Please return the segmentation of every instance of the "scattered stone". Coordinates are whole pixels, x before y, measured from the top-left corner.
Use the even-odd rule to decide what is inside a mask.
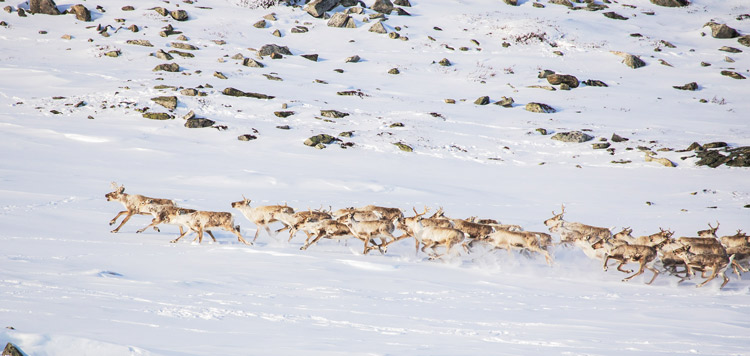
[[[628,164],[633,162],[630,160],[626,160],[622,159],[620,160],[615,160],[611,161],[611,163],[616,164]]]
[[[577,88],[579,85],[579,81],[575,76],[571,75],[553,74],[545,76],[548,82],[553,85],[566,84],[572,88]]]
[[[212,127],[215,123],[215,121],[205,118],[189,118],[191,119],[187,119],[184,125],[187,128],[201,128]]]
[[[197,89],[191,88],[185,88],[187,89],[183,89],[179,92],[183,95],[188,96],[196,96],[200,93],[199,92]]]
[[[531,112],[540,113],[555,113],[556,111],[555,109],[550,106],[546,104],[540,103],[533,102],[526,104],[525,109],[526,110]]]
[[[151,98],[151,100],[160,105],[170,110],[175,110],[177,106],[178,101],[176,96],[161,96],[157,97]]]
[[[265,65],[251,58],[244,58],[242,63],[244,66],[256,68],[261,68],[265,67]]]
[[[8,13],[12,13],[13,11],[13,7],[11,6],[5,6],[3,9],[4,11]]]
[[[281,34],[280,30],[277,29],[272,32],[272,35],[278,37],[282,37],[282,32]]]
[[[455,104],[456,102],[456,100],[454,99],[444,99],[444,102],[448,104]]]
[[[694,91],[698,89],[698,85],[696,82],[692,82],[681,86],[674,86],[672,87],[676,89],[683,90]]]
[[[166,113],[159,113],[147,112],[142,114],[143,117],[148,119],[155,120],[169,120],[174,119],[174,116]]]
[[[305,145],[313,147],[316,146],[323,144],[329,144],[333,142],[338,140],[336,137],[325,134],[320,134],[318,135],[312,136],[307,139],[303,142]]]
[[[666,66],[673,67],[671,64],[663,59],[659,59],[659,63]]]
[[[382,21],[378,21],[371,26],[368,31],[371,32],[379,33],[380,34],[386,34],[387,32],[384,25],[383,25]]]
[[[703,61],[699,64],[703,67],[707,67],[712,65],[711,64]]]
[[[393,10],[395,10],[397,15],[400,16],[411,16],[411,14],[404,9],[399,7],[397,7]]]
[[[490,102],[490,97],[488,96],[482,96],[480,97],[474,101],[474,104],[479,105],[488,105]]]
[[[630,54],[626,54],[623,61],[627,66],[632,68],[635,69],[642,67],[646,65],[646,63],[637,56]]]
[[[229,96],[242,97],[250,97],[260,99],[272,99],[275,97],[273,96],[269,96],[264,94],[249,92],[244,92],[240,90],[234,88],[228,87],[228,88],[223,89],[222,94]]]
[[[452,64],[447,58],[443,58],[437,63],[440,64],[442,66],[451,66]]]
[[[596,143],[592,144],[592,148],[595,149],[605,149],[609,148],[611,144],[607,142],[602,142],[604,143]]]
[[[739,43],[745,46],[750,47],[750,35],[743,35],[745,36],[741,36],[738,40],[738,44]]]
[[[257,139],[257,136],[249,134],[245,134],[238,136],[238,140],[241,141],[249,141]]]
[[[392,32],[388,34],[389,38],[393,39],[397,39],[400,38],[400,34],[396,32]]]
[[[728,147],[728,144],[725,142],[717,141],[719,142],[715,142],[707,143],[701,146],[703,150],[704,149],[711,149]]]
[[[548,135],[548,131],[546,129],[542,128],[538,128],[534,130],[538,132],[542,135]]]
[[[221,72],[215,71],[212,75],[220,79],[229,79]]]
[[[122,11],[133,11],[136,9],[133,6],[127,5],[121,8]]]
[[[281,126],[276,126],[277,129],[288,130],[292,128],[288,125],[279,125]]]
[[[253,24],[253,27],[257,28],[261,28],[261,29],[266,27],[267,25],[266,21],[265,20],[261,20]]]
[[[348,116],[349,116],[349,114],[335,110],[320,110],[321,116],[322,116],[330,118],[342,118]]]
[[[676,164],[666,158],[657,158],[648,152],[645,155],[645,161],[648,162],[655,162],[660,164],[666,167],[676,167]]]
[[[572,3],[568,0],[549,0],[548,2],[551,4],[563,5],[564,6],[570,7],[574,7],[573,3]]]
[[[339,1],[337,0],[312,0],[304,7],[304,11],[308,12],[311,16],[319,18],[324,16],[325,12],[330,11],[338,5]]]
[[[79,21],[90,22],[91,20],[91,15],[90,11],[83,5],[81,4],[78,4],[74,5],[68,9],[68,13],[73,13]]]
[[[23,356],[25,355],[18,347],[13,344],[9,342],[8,342],[2,352],[2,356]],[[9,327],[9,329],[13,330],[15,328]]]
[[[505,3],[512,6],[518,6],[518,0],[504,0]]]
[[[295,33],[305,33],[309,31],[309,30],[307,27],[303,26],[296,26],[290,30],[292,31],[290,32]]]
[[[543,79],[547,78],[550,75],[556,74],[555,73],[554,71],[545,69],[545,70],[540,71],[538,75],[538,78]]]
[[[19,7],[17,10],[17,15],[20,17],[27,17],[26,12],[24,9]]]
[[[119,57],[121,53],[121,51],[119,50],[111,50],[113,51],[108,51],[104,53],[105,56],[112,57]]]
[[[139,39],[135,40],[127,40],[126,42],[127,44],[143,46],[149,47],[153,47],[153,44],[148,40],[142,39]]]
[[[732,38],[739,37],[739,33],[734,29],[725,24],[720,24],[713,22],[709,22],[704,25],[704,27],[708,25],[711,29],[713,38],[722,39],[727,39]]]
[[[342,132],[337,136],[342,137],[347,137],[349,138],[353,136],[353,131],[344,131],[346,132]]]
[[[722,75],[730,77],[736,79],[746,79],[746,77],[745,77],[739,73],[732,71],[726,70],[721,71],[721,73]]]
[[[603,13],[604,16],[611,19],[620,20],[628,20],[628,18],[619,14],[615,13],[617,12],[610,11],[612,12],[607,12]]]
[[[274,115],[281,118],[286,118],[295,114],[295,112],[293,111],[278,111],[274,112]]]
[[[388,74],[392,74],[396,75],[401,73],[400,72],[399,69],[395,68],[391,68],[388,72]]]
[[[594,137],[580,131],[572,131],[570,132],[563,132],[557,133],[551,137],[552,139],[564,142],[581,143],[589,141],[593,139]]]
[[[360,56],[356,55],[349,57],[344,61],[347,63],[357,63],[361,60]]]
[[[281,55],[287,55],[291,56],[292,54],[287,46],[281,46],[274,44],[267,44],[262,46],[258,52],[259,56],[269,56],[275,53]]]
[[[193,45],[187,43],[179,42],[171,42],[170,45],[173,48],[175,48],[187,50],[199,50],[199,48]]]
[[[304,54],[300,56],[311,61],[317,62],[319,56],[317,55],[319,54]]]
[[[327,24],[328,27],[347,28],[356,28],[356,24],[354,20],[347,14],[343,12],[336,12],[330,19]]]
[[[652,3],[659,6],[668,7],[679,7],[686,6],[690,5],[688,0],[651,0],[651,4]]]
[[[271,14],[264,15],[263,18],[270,21],[277,21],[277,18],[275,13],[269,13]]]
[[[727,46],[723,46],[718,50],[731,53],[740,53],[743,51],[739,49],[734,47]]]
[[[514,103],[514,99],[512,97],[508,97],[502,96],[499,101],[495,102],[495,106],[496,105],[502,106],[508,108],[512,107]]]
[[[413,148],[410,146],[406,144],[399,142],[395,143],[392,144],[396,146],[402,151],[409,152],[413,152]]]
[[[166,16],[170,13],[169,12],[166,8],[160,7],[156,7],[151,9],[153,10],[162,16]]]
[[[193,54],[188,52],[184,52],[175,50],[170,50],[169,53],[176,54],[184,58],[193,58],[196,56]]]
[[[163,63],[165,64],[160,64],[155,67],[152,71],[160,71],[175,72],[179,72],[180,68],[178,64],[176,63]]]
[[[137,25],[133,24],[132,25],[128,27],[128,31],[129,30],[135,33],[139,32],[139,29]]]
[[[30,0],[29,3],[30,9],[30,13],[35,14],[60,15],[61,13],[57,7],[56,3],[52,0]],[[21,8],[19,7],[17,12],[21,13]]]
[[[612,141],[617,143],[624,142],[630,140],[627,138],[625,138],[613,133],[612,137],[611,138]]]
[[[271,75],[272,74],[263,74],[268,80],[278,81],[282,81],[284,80],[280,77]]]
[[[393,3],[389,0],[376,0],[370,8],[372,10],[381,13],[386,14],[390,14],[394,7]]]
[[[602,81],[589,79],[590,80],[583,81],[583,84],[587,85],[585,86],[602,87],[608,87],[608,85]]]

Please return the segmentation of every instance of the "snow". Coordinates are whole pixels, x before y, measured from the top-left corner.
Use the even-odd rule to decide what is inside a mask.
[[[231,232],[215,231],[218,242],[191,243],[192,236],[172,245],[178,229],[168,225],[136,235],[151,217],[135,216],[115,235],[107,224],[122,206],[104,199],[112,181],[124,184],[127,193],[174,199],[185,208],[233,212],[244,236],[252,238],[257,228],[229,205],[245,196],[257,204],[288,204],[298,210],[375,204],[411,210],[442,207],[450,217],[480,216],[522,226],[529,231],[548,231],[542,222],[565,205],[565,219],[618,230],[629,225],[636,237],[668,228],[687,237],[719,220],[723,236],[748,228],[749,169],[695,167],[692,152],[656,151],[661,148],[684,149],[693,142],[725,141],[733,147],[750,145],[748,87],[746,82],[718,74],[729,67],[748,77],[748,50],[734,40],[713,39],[704,23],[712,19],[750,35],[750,21],[736,18],[750,9],[744,0],[695,0],[687,8],[662,8],[642,0],[608,6],[629,20],[610,20],[602,14],[551,4],[540,10],[525,0],[518,8],[487,0],[412,0],[411,17],[390,16],[385,24],[390,32],[399,25],[406,42],[366,31],[370,25],[354,14],[358,29],[327,28],[326,23],[292,7],[249,9],[236,1],[202,0],[194,3],[135,0],[104,2],[105,13],[86,3],[95,20],[87,24],[66,16],[0,14],[0,78],[0,322],[0,346],[11,341],[29,355],[338,355],[554,355],[750,355],[749,283],[734,276],[723,290],[717,280],[697,289],[698,278],[678,285],[675,277],[661,275],[649,286],[650,271],[626,283],[613,267],[607,272],[576,248],[554,247],[552,267],[541,257],[481,249],[432,261],[408,240],[365,256],[359,243],[323,241],[301,252],[302,233],[288,243],[283,233],[274,238],[262,231],[254,246],[242,245]],[[169,22],[199,48],[194,58],[174,57],[182,73],[151,72],[162,61],[148,55],[176,40],[157,35]],[[557,142],[534,131],[544,127],[551,133],[586,129],[598,139],[618,134],[631,140],[612,144],[614,155],[589,145]],[[568,91],[528,88],[548,83],[536,75],[542,68],[606,82],[607,88],[584,86]],[[263,57],[264,69],[243,67],[232,55],[255,57],[251,49],[270,43],[288,46],[294,55],[278,60]],[[352,130],[355,146],[344,150],[333,144],[322,150],[301,145],[305,138],[320,133],[335,135]],[[178,95],[174,121],[145,120],[135,107],[167,112],[149,99],[161,95]],[[182,117],[190,110],[229,129],[185,129]],[[481,95],[514,97],[515,107],[477,106],[472,102]],[[178,8],[189,12],[190,21],[176,22],[147,9],[157,6]],[[160,84],[191,88],[209,83],[205,98],[152,88]],[[646,146],[679,165],[672,169],[645,160],[637,146]],[[227,87],[277,96],[271,100],[227,97],[219,92]],[[639,54],[649,65],[631,70],[610,50]],[[557,47],[537,42],[515,43],[515,36],[543,32]],[[550,104],[559,112],[539,115],[523,109],[531,101]],[[314,118],[329,108],[351,115],[328,122]],[[264,30],[251,26],[271,11],[279,18]],[[86,26],[125,26],[105,38]],[[701,86],[695,93],[671,88],[694,80]],[[125,44],[130,39],[149,39],[155,48]],[[368,97],[340,96],[335,92],[359,89]],[[258,139],[246,143],[235,139],[256,129]],[[716,50],[724,44],[744,50],[734,55]],[[308,34],[289,33],[296,24],[310,27]],[[395,141],[412,145],[413,153],[399,152]],[[118,59],[101,56],[113,48],[123,51]],[[272,115],[279,109],[296,112],[286,119]],[[653,51],[661,39],[677,46]],[[448,68],[433,64],[444,57],[455,64]],[[319,53],[317,64],[298,55]],[[262,74],[278,75],[283,81],[268,81]],[[132,23],[142,28],[137,34],[125,29]],[[357,53],[361,63],[343,63]],[[226,74],[227,81],[212,76],[215,70]],[[278,27],[284,37],[270,35]],[[396,66],[402,74],[386,74]]]

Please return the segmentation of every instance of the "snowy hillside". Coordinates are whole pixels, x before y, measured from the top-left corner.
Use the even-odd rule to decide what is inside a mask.
[[[322,241],[301,251],[306,234],[269,236],[262,228],[253,246],[241,244],[233,233],[217,229],[199,245],[192,235],[174,244],[179,229],[171,224],[137,234],[152,218],[136,214],[115,234],[108,223],[124,207],[105,199],[113,181],[125,186],[125,193],[172,199],[183,208],[231,212],[245,239],[253,240],[257,227],[229,204],[249,197],[254,205],[286,204],[300,212],[372,205],[400,208],[407,217],[426,208],[454,218],[481,217],[549,234],[544,222],[565,207],[565,220],[647,235],[667,229],[685,237],[719,223],[719,237],[750,230],[750,80],[750,5],[744,0],[695,0],[683,7],[665,7],[646,0],[569,2],[565,1],[429,0],[394,1],[392,12],[380,9],[381,0],[343,1],[320,18],[312,16],[316,3],[265,8],[247,0],[126,0],[56,4],[56,9],[79,14],[31,14],[34,2],[0,2],[0,172],[0,348],[10,341],[28,355],[543,355],[750,355],[750,283],[727,270],[730,281],[722,290],[720,277],[699,288],[700,276],[684,282],[663,272],[649,286],[650,270],[626,283],[612,261],[608,272],[576,247],[550,246],[551,266],[540,255],[476,248],[468,253],[457,246],[449,257],[431,259],[409,238],[364,255],[362,241]],[[567,134],[583,142],[558,141]]]

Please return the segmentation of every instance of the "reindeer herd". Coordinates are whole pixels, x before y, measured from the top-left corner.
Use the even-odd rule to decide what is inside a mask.
[[[446,217],[441,207],[429,217],[427,206],[422,213],[413,208],[414,216],[407,217],[401,209],[370,205],[359,208],[305,210],[297,211],[286,205],[251,206],[251,199],[244,198],[230,204],[258,227],[251,243],[244,239],[230,212],[201,211],[179,207],[174,201],[124,193],[125,187],[112,183],[113,191],[105,195],[107,200],[120,202],[126,210],[119,212],[109,223],[113,226],[121,216],[126,216],[112,232],[116,234],[134,214],[153,216],[152,223],[136,232],[140,233],[149,228],[159,231],[158,224],[178,225],[180,232],[174,243],[192,232],[197,234],[196,240],[201,243],[204,231],[216,242],[211,230],[221,229],[232,233],[244,244],[253,245],[262,229],[271,237],[288,229],[290,242],[300,231],[307,235],[301,250],[305,250],[323,239],[340,240],[354,239],[362,242],[364,255],[375,249],[384,255],[391,244],[410,238],[414,239],[416,253],[423,252],[431,259],[438,259],[451,254],[452,250],[459,247],[469,254],[476,245],[484,245],[491,249],[503,249],[511,253],[515,250],[527,254],[540,254],[550,266],[554,260],[549,251],[554,243],[551,235],[544,232],[524,231],[520,226],[501,224],[497,220],[480,218],[458,219]],[[709,222],[709,229],[698,231],[695,237],[673,237],[674,232],[662,229],[653,235],[633,237],[630,227],[613,234],[610,229],[562,220],[566,209],[562,205],[562,211],[544,222],[550,232],[559,236],[558,245],[573,246],[581,249],[586,256],[603,261],[603,269],[607,271],[610,260],[618,261],[617,270],[630,275],[622,280],[627,281],[649,270],[654,274],[647,284],[651,284],[661,272],[679,277],[679,283],[694,277],[697,270],[705,280],[696,286],[700,287],[719,276],[723,278],[722,288],[729,282],[725,272],[730,266],[739,278],[750,262],[750,237],[739,229],[735,235],[718,237],[719,222],[714,228]],[[638,272],[622,268],[629,263],[639,264]],[[271,223],[280,223],[283,227],[275,231],[271,231]]]

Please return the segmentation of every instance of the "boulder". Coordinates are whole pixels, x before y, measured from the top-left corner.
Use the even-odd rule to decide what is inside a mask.
[[[317,62],[319,56],[317,55],[319,54],[304,54],[300,56],[311,61]]]
[[[413,152],[413,148],[410,146],[406,144],[399,142],[395,143],[392,144],[396,146],[402,151],[407,152]]]
[[[259,56],[269,56],[275,53],[281,55],[292,55],[292,54],[287,46],[281,46],[274,44],[267,44],[262,46],[258,52]]]
[[[321,116],[322,116],[330,118],[342,118],[348,116],[349,116],[349,114],[335,110],[320,110]]]
[[[344,61],[347,63],[357,63],[361,60],[360,56],[356,55],[349,57]]]
[[[637,56],[630,54],[626,54],[623,61],[627,66],[632,68],[635,69],[642,67],[646,65],[646,63]]]
[[[160,71],[175,72],[179,72],[180,68],[178,64],[176,63],[163,63],[165,64],[160,64],[156,66],[153,70],[154,71]]]
[[[176,109],[178,101],[176,96],[161,96],[157,97],[151,98],[151,100],[160,105],[170,110],[172,110]]]
[[[169,120],[174,118],[175,117],[171,115],[166,113],[159,113],[147,112],[142,114],[143,117],[148,119],[155,120]]]
[[[163,51],[164,50],[159,49],[154,55],[156,57],[162,60],[172,60],[173,58],[173,56],[168,53]]]
[[[555,109],[550,106],[546,104],[540,103],[533,102],[526,104],[525,109],[526,110],[531,112],[540,113],[555,113],[556,111]]]
[[[352,18],[350,16],[343,12],[338,12],[334,14],[333,15],[327,23],[328,28],[329,27],[334,27],[341,28],[346,27],[349,22]]]
[[[726,70],[724,70],[720,72],[722,75],[727,76],[734,79],[745,79],[747,78],[737,72]]]
[[[389,0],[376,0],[370,8],[374,11],[385,14],[390,14],[394,7],[393,3]]]
[[[495,103],[495,105],[499,105],[508,108],[513,106],[514,100],[512,97],[507,97],[503,96],[500,100]]]
[[[676,89],[683,90],[694,91],[698,89],[698,85],[696,82],[692,82],[681,86],[674,86],[672,87]]]
[[[91,14],[90,12],[84,5],[80,4],[76,4],[71,7],[68,11],[68,13],[73,13],[79,21],[90,22],[91,20]]]
[[[373,32],[382,34],[386,34],[388,32],[387,31],[382,23],[382,21],[379,21],[375,23],[369,28],[369,32]]]
[[[188,128],[201,128],[210,127],[214,125],[215,121],[205,118],[191,118],[186,120],[184,126]]]
[[[264,94],[249,92],[244,92],[240,90],[234,88],[228,87],[228,88],[223,89],[222,94],[229,96],[242,97],[250,97],[260,99],[272,99],[275,97],[273,96],[269,96]]]
[[[320,134],[318,135],[312,136],[305,140],[303,143],[308,146],[317,146],[320,144],[329,144],[333,142],[339,140],[335,137],[330,135],[324,134]]]
[[[562,132],[554,134],[551,138],[558,141],[574,143],[581,143],[589,141],[593,139],[594,137],[580,131],[572,131],[570,132]]]
[[[259,68],[263,68],[265,65],[251,58],[244,58],[243,61],[243,65],[249,67]]]
[[[187,43],[181,42],[171,42],[170,45],[173,48],[188,50],[199,50],[199,48],[193,45]]]
[[[709,22],[704,25],[704,27],[707,26],[711,28],[713,38],[722,39],[726,39],[740,37],[739,33],[733,28],[725,24],[720,24],[713,22]]]
[[[174,19],[178,21],[187,21],[188,19],[188,13],[184,10],[175,10],[170,12],[170,16]]]
[[[446,58],[442,58],[438,63],[439,65],[444,66],[450,66],[453,64]]]
[[[29,3],[30,9],[30,13],[35,14],[60,15],[61,13],[58,9],[56,3],[52,0],[30,0]],[[20,7],[19,12],[20,14]]]
[[[550,74],[545,77],[549,83],[553,85],[567,84],[571,88],[576,88],[579,86],[579,82],[577,78],[572,75],[556,74]]]
[[[490,97],[488,96],[482,96],[480,97],[474,101],[474,104],[479,105],[488,105],[490,102]]]
[[[238,136],[238,140],[243,141],[248,141],[257,139],[257,136],[249,134],[245,134]]]
[[[15,345],[9,342],[8,342],[5,347],[1,354],[4,356],[24,356],[25,354]]]
[[[308,3],[303,9],[312,16],[320,18],[324,16],[325,12],[329,11],[336,7],[340,2],[337,0],[313,0]]]
[[[651,4],[652,3],[659,6],[668,7],[679,7],[686,6],[690,5],[688,0],[651,0]]]
[[[750,35],[743,35],[745,36],[741,36],[738,40],[738,44],[739,43],[745,46],[750,47]]]

